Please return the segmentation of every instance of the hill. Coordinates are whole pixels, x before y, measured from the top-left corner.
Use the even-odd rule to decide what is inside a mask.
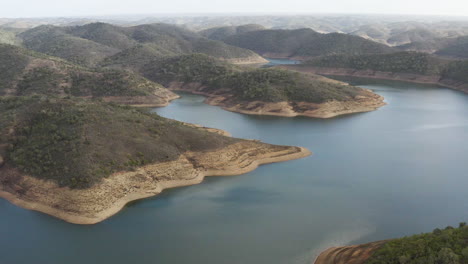
[[[256,24],[246,24],[248,25],[234,26],[228,26],[211,28],[203,30],[199,32],[201,35],[213,40],[218,40],[222,41],[231,36],[248,32],[255,31],[263,30],[267,29],[264,26]]]
[[[0,44],[9,44],[13,45],[18,44],[18,40],[16,37],[15,33],[8,31],[7,31],[0,29]]]
[[[435,52],[435,54],[442,56],[450,57],[455,58],[468,59],[468,36],[464,37],[460,37],[447,43],[446,45]]]
[[[346,55],[334,55],[319,57],[310,60],[301,65],[283,66],[286,68],[309,73],[327,75],[340,75],[380,79],[385,79],[405,81],[420,83],[437,84],[458,90],[468,92],[468,81],[466,73],[468,69],[468,63],[464,61],[454,61],[440,58],[426,53],[410,52],[396,52],[398,53],[348,56]]]
[[[0,95],[16,96],[35,95],[60,96],[98,97],[123,103],[137,104],[166,105],[168,101],[177,97],[162,86],[130,72],[114,70],[93,70],[78,66],[62,60],[14,46],[0,44]]]
[[[315,58],[306,62],[307,65],[320,67],[339,68],[349,68],[361,70],[369,69],[383,72],[406,73],[429,75],[440,74],[441,70],[445,65],[445,62],[430,55],[425,53],[409,52],[398,52],[398,53],[371,55],[357,55],[353,56],[345,55],[333,55]]]
[[[40,26],[24,32],[18,35],[22,40],[24,47],[39,52],[53,56],[62,58],[73,63],[89,66],[93,66],[106,57],[116,53],[120,50],[68,34],[66,28],[64,28],[53,26]]]
[[[72,62],[86,66],[94,66],[113,55],[117,57],[108,58],[108,62],[116,59],[122,62],[124,58],[139,48],[151,46],[152,49],[158,50],[157,54],[147,50],[139,51],[146,55],[155,56],[163,55],[184,54],[198,52],[226,60],[232,60],[233,62],[252,61],[260,63],[266,61],[252,51],[231,46],[221,42],[207,39],[196,33],[173,25],[161,24],[152,24],[129,27],[121,27],[104,23],[93,23],[88,25],[67,27],[41,26],[22,32],[19,36],[27,48],[50,55],[66,59]],[[129,57],[131,64],[136,61]]]
[[[465,223],[460,223],[459,228],[448,227],[442,230],[437,228],[433,232],[396,239],[376,242],[360,245],[343,247],[331,248],[322,253],[315,262],[315,264],[378,264],[402,263],[411,264],[421,263],[430,264],[464,264],[468,263],[468,228]]]
[[[356,36],[337,33],[324,34],[318,33],[310,29],[299,29],[295,30],[265,30],[249,32],[228,37],[225,41],[228,44],[252,50],[266,57],[284,57],[309,58],[323,55],[338,54],[350,54],[383,53],[391,52],[393,49],[387,46]]]
[[[363,89],[333,82],[328,82],[313,76],[279,69],[250,69],[235,67],[202,54],[195,54],[162,59],[149,63],[144,69],[142,73],[148,79],[159,82],[174,90],[185,90],[191,92],[203,94],[211,98],[206,103],[222,106],[228,110],[251,114],[262,114],[286,116],[303,115],[313,117],[330,117],[347,113],[374,110],[383,104],[382,98]]]
[[[200,183],[205,175],[233,175],[245,173],[254,169],[260,164],[283,161],[307,156],[311,153],[304,148],[270,145],[255,141],[237,139],[224,136],[207,129],[163,118],[151,113],[133,108],[82,99],[57,99],[22,97],[0,98],[0,158],[0,196],[5,198],[22,207],[47,213],[72,223],[87,224],[97,223],[118,212],[127,202],[156,195],[166,188]]]

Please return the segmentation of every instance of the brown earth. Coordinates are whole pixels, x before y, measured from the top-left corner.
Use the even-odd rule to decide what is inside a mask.
[[[388,241],[381,241],[358,245],[351,246],[337,247],[330,248],[321,253],[317,259],[315,260],[314,264],[364,264],[372,255],[375,251],[381,248],[384,244],[388,242]]]

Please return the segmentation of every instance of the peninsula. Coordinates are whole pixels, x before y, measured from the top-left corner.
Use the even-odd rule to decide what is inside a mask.
[[[346,114],[372,111],[377,109],[385,104],[382,97],[368,90],[352,86],[319,76],[301,73],[287,70],[271,69],[258,69],[233,66],[202,54],[192,54],[167,58],[151,62],[144,66],[141,71],[142,75],[149,79],[162,84],[173,91],[184,91],[207,96],[206,103],[222,107],[226,110],[247,114],[283,116],[287,117],[302,116],[321,118],[328,118]]]
[[[163,118],[143,110],[91,100],[29,97],[10,97],[0,99],[0,164],[0,196],[23,208],[39,211],[76,224],[93,224],[103,221],[121,210],[128,202],[154,196],[168,188],[198,184],[207,176],[224,176],[241,174],[254,170],[259,165],[302,158],[312,154],[306,148],[272,145],[256,141],[231,138],[218,131]]]

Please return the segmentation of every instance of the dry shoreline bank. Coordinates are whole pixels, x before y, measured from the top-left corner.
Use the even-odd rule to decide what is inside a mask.
[[[214,106],[219,106],[228,111],[253,115],[265,115],[287,117],[305,116],[315,118],[330,118],[342,115],[356,113],[368,112],[376,110],[380,107],[385,105],[383,97],[373,93],[369,90],[363,89],[363,94],[355,97],[354,100],[344,101],[331,101],[319,104],[306,102],[279,102],[271,103],[258,101],[248,102],[237,102],[228,91],[219,90],[216,94],[206,92],[206,87],[198,83],[193,83],[185,84],[178,82],[173,82],[167,87],[171,90],[176,91],[181,91],[206,96],[205,103]]]
[[[157,195],[165,189],[198,184],[207,176],[227,176],[243,174],[251,171],[263,164],[279,162],[302,158],[311,155],[310,151],[304,148],[272,145],[249,140],[244,140],[217,150],[206,152],[188,152],[184,154],[177,160],[153,164],[138,168],[134,171],[116,173],[88,189],[71,189],[67,187],[60,187],[54,182],[41,180],[24,174],[13,186],[0,185],[0,197],[7,199],[12,203],[23,208],[42,212],[74,224],[96,224],[114,215],[124,208],[127,203]]]
[[[372,255],[372,253],[379,249],[390,240],[386,240],[382,241],[373,242],[365,244],[330,248],[324,251],[318,256],[314,262],[314,264],[364,264]]]
[[[468,93],[468,83],[461,82],[449,79],[441,79],[441,77],[436,75],[424,75],[404,73],[383,72],[371,70],[360,70],[345,68],[334,68],[316,67],[300,65],[280,65],[279,68],[287,69],[305,73],[309,73],[323,75],[347,76],[352,77],[375,79],[401,81],[414,83],[438,85],[448,88]]]

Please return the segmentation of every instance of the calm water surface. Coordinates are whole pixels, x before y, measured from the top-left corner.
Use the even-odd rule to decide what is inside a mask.
[[[229,112],[202,103],[203,97],[185,94],[169,106],[154,110],[162,116],[224,129],[239,137],[257,139],[270,143],[303,146],[313,151],[315,155],[299,160],[263,166],[257,170],[241,176],[207,179],[203,184],[171,190],[155,198],[134,203],[113,218],[94,226],[79,226],[68,224],[45,215],[16,207],[0,199],[0,264],[33,263],[61,264],[106,263],[112,264],[135,263],[141,264],[152,263],[255,264],[311,263],[318,252],[328,246],[371,241],[423,232],[468,220],[468,154],[468,96],[460,92],[434,87],[392,82],[360,80],[357,84],[374,90],[385,97],[388,105],[377,111],[326,120],[313,119],[248,116]]]
[[[264,65],[264,67],[268,67],[278,65],[287,65],[296,64],[300,64],[301,62],[296,60],[282,59],[276,59],[268,58],[266,59],[270,62],[268,64]]]

